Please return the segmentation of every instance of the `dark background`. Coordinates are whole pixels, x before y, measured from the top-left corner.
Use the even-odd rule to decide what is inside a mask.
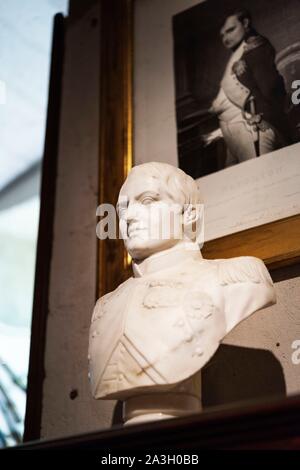
[[[222,44],[219,33],[224,18],[235,8],[245,7],[251,12],[255,29],[262,35],[267,37],[275,48],[277,54],[289,46],[294,45],[299,57],[287,66],[278,65],[279,72],[284,76],[287,92],[292,93],[291,82],[300,78],[300,0],[230,0],[209,0],[173,17],[175,80],[179,167],[195,178],[223,169],[226,155],[226,147],[223,139],[204,149],[202,142],[201,135],[218,128],[218,121],[216,117],[211,117],[201,111],[208,108],[217,94],[224,70],[231,53]],[[291,124],[295,129],[300,120],[300,105],[289,112]],[[296,136],[295,141],[300,140],[300,135]]]

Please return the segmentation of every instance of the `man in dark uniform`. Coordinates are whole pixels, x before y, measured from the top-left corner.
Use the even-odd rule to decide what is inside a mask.
[[[275,65],[275,50],[268,39],[258,34],[253,27],[250,13],[242,8],[227,16],[222,26],[220,33],[224,46],[232,51],[232,55],[226,67],[220,86],[219,92],[209,111],[218,115],[221,131],[230,153],[227,165],[241,162],[281,148],[287,144],[289,132],[284,109],[286,94],[284,82]],[[213,140],[207,135],[206,144]]]

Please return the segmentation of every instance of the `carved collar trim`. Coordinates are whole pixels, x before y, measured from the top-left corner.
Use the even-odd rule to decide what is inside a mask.
[[[182,262],[193,258],[202,259],[202,255],[198,245],[192,242],[185,242],[185,243],[167,250],[157,253],[156,253],[151,256],[140,262],[133,262],[133,273],[135,278],[141,277],[163,270],[170,269],[175,266]]]

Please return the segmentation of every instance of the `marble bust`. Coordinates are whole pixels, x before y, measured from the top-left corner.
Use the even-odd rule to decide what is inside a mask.
[[[201,213],[197,208],[201,203],[200,194],[195,181],[181,170],[165,163],[151,162],[133,167],[121,189],[117,206],[120,223],[120,228],[126,248],[133,260],[133,276],[116,289],[98,300],[94,309],[90,330],[89,351],[91,388],[95,399],[116,399],[124,401],[124,420],[129,423],[183,415],[201,410],[201,369],[214,354],[225,335],[244,319],[258,310],[275,303],[275,293],[271,278],[263,262],[259,259],[249,256],[227,259],[207,260],[202,257],[197,238]]]

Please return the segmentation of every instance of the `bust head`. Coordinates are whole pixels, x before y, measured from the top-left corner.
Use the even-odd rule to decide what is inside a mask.
[[[190,240],[195,241],[199,230],[201,209],[202,205],[200,195],[195,181],[181,170],[169,164],[156,162],[151,162],[133,167],[120,191],[117,207],[120,221],[120,230],[127,250],[134,260],[142,260],[153,254],[170,248],[180,243]]]

